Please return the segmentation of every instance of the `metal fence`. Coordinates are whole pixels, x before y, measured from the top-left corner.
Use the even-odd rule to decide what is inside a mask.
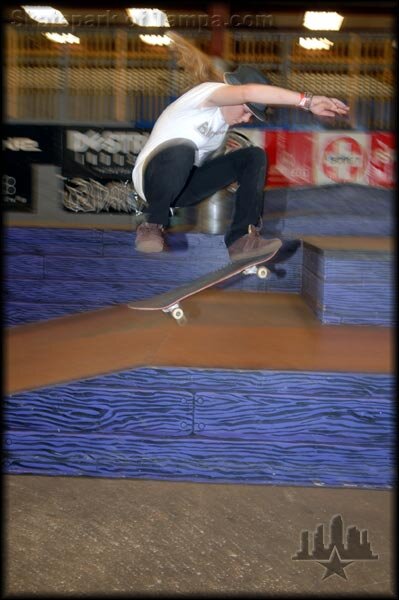
[[[113,124],[150,128],[165,106],[194,82],[190,74],[182,72],[175,63],[171,51],[166,47],[149,46],[140,40],[137,30],[126,27],[99,29],[81,28],[73,33],[81,38],[78,45],[57,44],[46,39],[39,27],[7,26],[5,32],[4,72],[6,120],[10,122]],[[300,32],[280,33],[257,31],[232,30],[227,33],[224,58],[231,66],[243,63],[255,65],[267,75],[273,84],[297,90],[335,96],[347,101],[351,107],[350,121],[336,120],[333,124],[315,119],[310,113],[289,109],[273,109],[266,128],[308,129],[323,128],[366,130],[394,130],[396,42],[392,34],[325,32],[334,45],[327,51],[304,50],[299,44]],[[205,29],[200,31],[178,31],[205,51],[210,41],[210,31]]]

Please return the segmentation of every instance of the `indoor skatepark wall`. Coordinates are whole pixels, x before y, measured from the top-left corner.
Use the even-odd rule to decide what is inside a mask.
[[[62,53],[58,45],[45,37],[40,26],[24,21],[16,14],[4,28],[6,51],[5,84],[8,90],[6,101],[6,119],[15,122],[60,123],[91,123],[99,125],[123,124],[138,128],[150,128],[164,107],[195,82],[192,73],[179,69],[168,47],[151,46],[142,42],[136,27],[125,26],[74,24],[74,34],[79,37],[79,45],[64,45]],[[395,36],[388,26],[381,33],[361,30],[329,32],[330,50],[305,50],[298,42],[304,30],[275,32],[265,23],[261,29],[236,27],[226,28],[222,59],[229,67],[245,63],[257,65],[274,85],[320,93],[346,100],[352,108],[350,123],[338,119],[333,128],[384,131],[393,130],[395,112],[394,73],[396,57]],[[308,130],[314,128],[314,119],[304,111],[275,109],[269,120],[270,128],[290,130]],[[192,29],[179,28],[177,32],[206,53],[211,45],[212,29],[194,25]]]
[[[139,478],[282,485],[390,488],[393,484],[393,379],[382,340],[393,322],[392,251],[394,192],[357,179],[326,182],[304,180],[301,187],[279,187],[266,190],[263,234],[291,239],[312,236],[285,266],[285,275],[262,281],[238,279],[222,292],[246,291],[264,300],[274,294],[289,301],[304,296],[323,330],[338,339],[339,368],[319,368],[294,362],[283,368],[224,368],[164,367],[150,363],[159,346],[167,347],[172,339],[186,357],[199,344],[196,320],[185,341],[169,329],[159,343],[164,325],[123,316],[116,328],[133,334],[119,350],[125,357],[136,349],[138,334],[146,334],[147,348],[140,358],[146,365],[109,372],[111,328],[100,339],[93,311],[145,297],[226,263],[227,256],[222,237],[231,213],[231,196],[212,205],[212,199],[196,212],[179,212],[172,218],[171,254],[160,257],[137,257],[134,249],[135,215],[118,213],[72,213],[63,207],[62,161],[40,153],[28,125],[37,124],[48,141],[51,127],[150,128],[163,107],[187,84],[163,51],[145,52],[136,33],[120,29],[82,32],[85,42],[74,52],[64,54],[31,27],[7,27],[7,119],[24,131],[7,138],[20,184],[32,184],[15,192],[15,180],[7,180],[7,196],[14,199],[5,220],[6,316],[11,340],[38,330],[35,342],[41,353],[58,342],[57,360],[64,363],[67,341],[75,345],[68,381],[48,385],[38,380],[29,390],[12,390],[5,398],[5,469],[6,473]],[[393,49],[391,35],[334,35],[335,47],[326,66],[326,53],[313,54],[317,69],[295,42],[295,35],[257,34],[234,31],[225,56],[234,63],[255,62],[278,84],[305,85],[348,100],[352,107],[352,122],[336,124],[341,131],[353,131],[358,140],[368,138],[369,132],[391,132],[393,119]],[[298,325],[290,327],[285,315],[279,331],[276,307],[269,316],[277,336],[273,343],[268,336],[256,348],[255,357],[270,349],[284,361],[288,347],[298,338]],[[303,136],[317,125],[306,112],[276,110],[270,124]],[[234,343],[222,345],[225,356],[234,356],[237,337],[250,346],[259,324],[251,314],[246,328],[239,329],[244,302],[243,297],[232,319]],[[103,375],[77,378],[73,365],[92,364],[92,355],[78,345],[92,340],[91,352],[105,354]],[[282,160],[271,176],[276,184],[291,172],[289,139],[279,138]],[[387,143],[376,151],[382,175],[392,167],[393,146]],[[378,343],[360,344],[355,357],[345,355],[353,338],[371,332]],[[318,330],[312,320],[311,349],[320,356]],[[83,335],[83,340],[59,318],[68,314]],[[339,332],[347,323],[354,326],[343,342]],[[197,33],[198,44],[206,47],[208,31]],[[26,359],[16,365],[27,373],[30,369],[28,349]],[[221,326],[213,341],[229,339]],[[212,339],[201,354],[212,357]],[[340,247],[331,247],[329,237],[340,238]],[[23,156],[30,169],[28,178],[24,175]],[[347,236],[360,240],[356,244],[344,242]],[[43,329],[56,331],[52,340]],[[298,177],[309,172],[300,165]],[[361,154],[354,152],[355,168]]]
[[[365,374],[246,370],[140,368],[15,394],[5,398],[6,448],[6,472],[15,474],[22,473],[73,476],[121,477],[201,482],[340,487],[390,488],[393,484],[393,430],[392,377],[387,374]]]

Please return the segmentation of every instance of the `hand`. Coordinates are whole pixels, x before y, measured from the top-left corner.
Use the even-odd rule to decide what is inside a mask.
[[[311,104],[309,110],[314,114],[320,116],[346,116],[349,111],[349,107],[343,102],[335,98],[331,98],[323,96],[313,96]]]

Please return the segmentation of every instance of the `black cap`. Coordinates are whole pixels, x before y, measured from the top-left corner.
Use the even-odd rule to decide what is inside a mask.
[[[247,65],[240,65],[235,71],[223,73],[225,82],[231,85],[243,85],[253,83],[270,85],[270,82],[267,77],[262,74],[258,69]],[[246,105],[253,114],[261,121],[266,121],[266,111],[267,105],[256,103],[246,103]]]

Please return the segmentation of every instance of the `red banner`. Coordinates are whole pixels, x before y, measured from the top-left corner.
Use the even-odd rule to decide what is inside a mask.
[[[267,185],[273,187],[300,186],[312,185],[313,181],[312,165],[313,163],[313,133],[281,131],[265,131],[265,147],[268,157],[269,164],[267,181]]]
[[[389,187],[394,187],[395,183],[395,164],[396,160],[395,141],[394,135],[389,133],[373,133],[371,136],[371,143],[370,156],[367,173],[369,184],[374,186]]]
[[[395,135],[391,133],[378,132],[368,133],[341,131],[329,132],[295,132],[279,130],[277,131],[264,131],[264,146],[268,155],[269,165],[267,181],[267,187],[287,187],[344,183],[354,183],[389,188],[395,187],[394,177],[396,156],[395,148],[396,144]]]

